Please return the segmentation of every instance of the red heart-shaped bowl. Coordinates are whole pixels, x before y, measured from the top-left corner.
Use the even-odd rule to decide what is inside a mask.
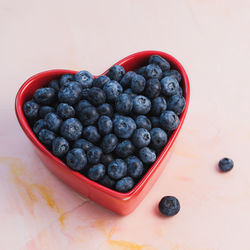
[[[50,80],[55,79],[64,74],[69,73],[73,74],[77,71],[69,70],[51,70],[36,74],[30,78],[22,85],[17,94],[15,104],[16,115],[23,130],[35,147],[36,151],[43,162],[49,170],[79,193],[89,198],[99,204],[121,215],[126,215],[133,211],[142,200],[151,188],[163,170],[166,163],[165,158],[169,156],[170,151],[179,133],[186,115],[189,103],[190,93],[189,81],[186,72],[180,63],[172,56],[163,52],[157,51],[143,51],[131,55],[121,60],[114,65],[122,65],[126,71],[134,70],[146,64],[150,56],[156,54],[166,59],[170,63],[172,68],[177,70],[181,73],[182,79],[181,85],[186,102],[186,106],[180,118],[180,122],[178,127],[173,133],[159,156],[143,177],[132,190],[127,193],[121,193],[110,189],[87,178],[79,173],[72,170],[63,162],[52,154],[37,138],[30,127],[24,115],[22,108],[23,104],[31,98],[35,91],[35,90],[48,84]],[[106,74],[108,70],[103,73]]]

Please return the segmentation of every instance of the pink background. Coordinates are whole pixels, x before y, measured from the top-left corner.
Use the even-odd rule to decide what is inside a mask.
[[[250,217],[250,173],[249,158],[250,134],[250,113],[249,109],[250,85],[248,78],[250,52],[249,17],[250,1],[218,1],[214,0],[160,1],[119,1],[115,0],[101,1],[47,1],[14,1],[0,0],[0,62],[1,70],[0,79],[1,87],[0,110],[1,114],[0,133],[0,249],[21,249],[25,250],[50,249],[168,249],[176,250],[201,249],[250,249],[249,237]],[[190,79],[191,89],[191,100],[188,115],[181,133],[175,145],[175,150],[162,175],[143,202],[133,213],[126,217],[120,217],[82,197],[63,184],[46,169],[32,150],[32,146],[19,127],[14,112],[14,100],[16,92],[23,82],[33,74],[52,68],[86,69],[97,75],[115,62],[131,53],[149,49],[162,50],[175,56],[184,66]],[[163,195],[173,195],[179,198],[181,205],[180,214],[171,218],[162,218],[157,215],[155,208]],[[230,156],[235,162],[235,168],[227,174],[218,173],[216,165],[218,160],[225,156]]]

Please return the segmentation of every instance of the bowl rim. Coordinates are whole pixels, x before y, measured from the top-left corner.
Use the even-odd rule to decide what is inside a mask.
[[[30,140],[35,145],[37,149],[41,151],[53,160],[58,165],[63,168],[66,168],[71,171],[72,175],[81,180],[86,182],[90,185],[97,189],[110,195],[110,196],[124,200],[128,200],[137,193],[141,191],[147,182],[161,164],[177,137],[183,124],[188,109],[190,97],[190,89],[189,80],[185,70],[179,61],[171,55],[167,53],[161,51],[153,50],[143,51],[134,53],[122,59],[115,63],[111,66],[103,73],[94,77],[106,74],[111,67],[115,65],[122,65],[133,58],[139,56],[148,57],[152,55],[157,55],[161,56],[170,62],[170,64],[173,64],[180,73],[182,77],[182,86],[184,90],[185,96],[186,105],[180,117],[180,121],[178,127],[172,134],[167,143],[161,152],[158,156],[156,160],[147,171],[138,183],[127,193],[123,193],[113,190],[102,185],[89,179],[83,175],[78,172],[74,171],[68,167],[65,163],[55,156],[41,143],[33,132],[28,123],[25,117],[23,112],[21,103],[24,97],[25,90],[31,85],[34,81],[42,76],[50,74],[64,74],[69,73],[74,74],[78,71],[73,70],[55,69],[44,71],[36,74],[27,79],[22,85],[18,91],[16,95],[15,102],[15,110],[18,121],[23,130]]]

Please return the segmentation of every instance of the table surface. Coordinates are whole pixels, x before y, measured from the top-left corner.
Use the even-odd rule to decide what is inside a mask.
[[[250,170],[248,154],[250,143],[250,111],[249,107],[250,85],[248,78],[250,52],[249,15],[250,1],[218,1],[198,0],[176,1],[135,1],[131,0],[123,1],[88,1],[72,0],[70,6],[68,1],[16,1],[1,0],[0,5],[0,59],[1,72],[0,77],[1,87],[0,110],[1,114],[0,133],[0,249],[46,250],[63,249],[170,249],[174,250],[205,249],[250,249],[249,238],[250,214]],[[161,50],[171,54],[181,61],[189,76],[191,87],[191,99],[188,115],[178,140],[175,145],[175,150],[162,175],[139,207],[131,214],[125,217],[121,217],[80,196],[65,185],[48,171],[34,152],[32,146],[17,123],[14,111],[14,100],[16,93],[23,82],[33,74],[52,68],[86,69],[97,75],[115,62],[131,53],[149,49]],[[180,200],[181,208],[179,214],[171,218],[163,218],[157,215],[156,208],[159,201],[164,195],[174,195]],[[216,164],[224,156],[232,157],[236,165],[231,172],[223,174],[218,171]]]

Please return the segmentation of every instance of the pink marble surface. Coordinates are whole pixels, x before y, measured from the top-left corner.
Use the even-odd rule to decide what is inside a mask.
[[[185,1],[135,1],[131,0],[121,1],[110,0],[106,1],[61,1],[1,0],[0,5],[0,60],[1,72],[0,77],[1,87],[0,110],[1,114],[0,133],[0,249],[45,250],[64,249],[170,249],[174,250],[201,249],[250,249],[249,238],[250,214],[250,170],[248,154],[250,143],[250,113],[249,109],[250,87],[248,77],[250,52],[249,15],[250,1],[189,0]],[[182,62],[188,73],[191,85],[191,101],[188,115],[173,154],[162,175],[149,194],[135,212],[126,217],[120,217],[86,199],[81,197],[62,183],[45,168],[33,151],[32,146],[19,127],[14,112],[14,98],[19,87],[30,76],[38,72],[52,68],[87,69],[96,74],[102,72],[113,63],[131,53],[148,49],[161,50],[170,53]],[[160,218],[155,211],[158,202],[163,195],[173,195],[179,198],[181,205],[180,213],[172,218]],[[229,156],[235,160],[235,168],[230,173],[222,174],[217,171],[216,164],[222,156]]]

